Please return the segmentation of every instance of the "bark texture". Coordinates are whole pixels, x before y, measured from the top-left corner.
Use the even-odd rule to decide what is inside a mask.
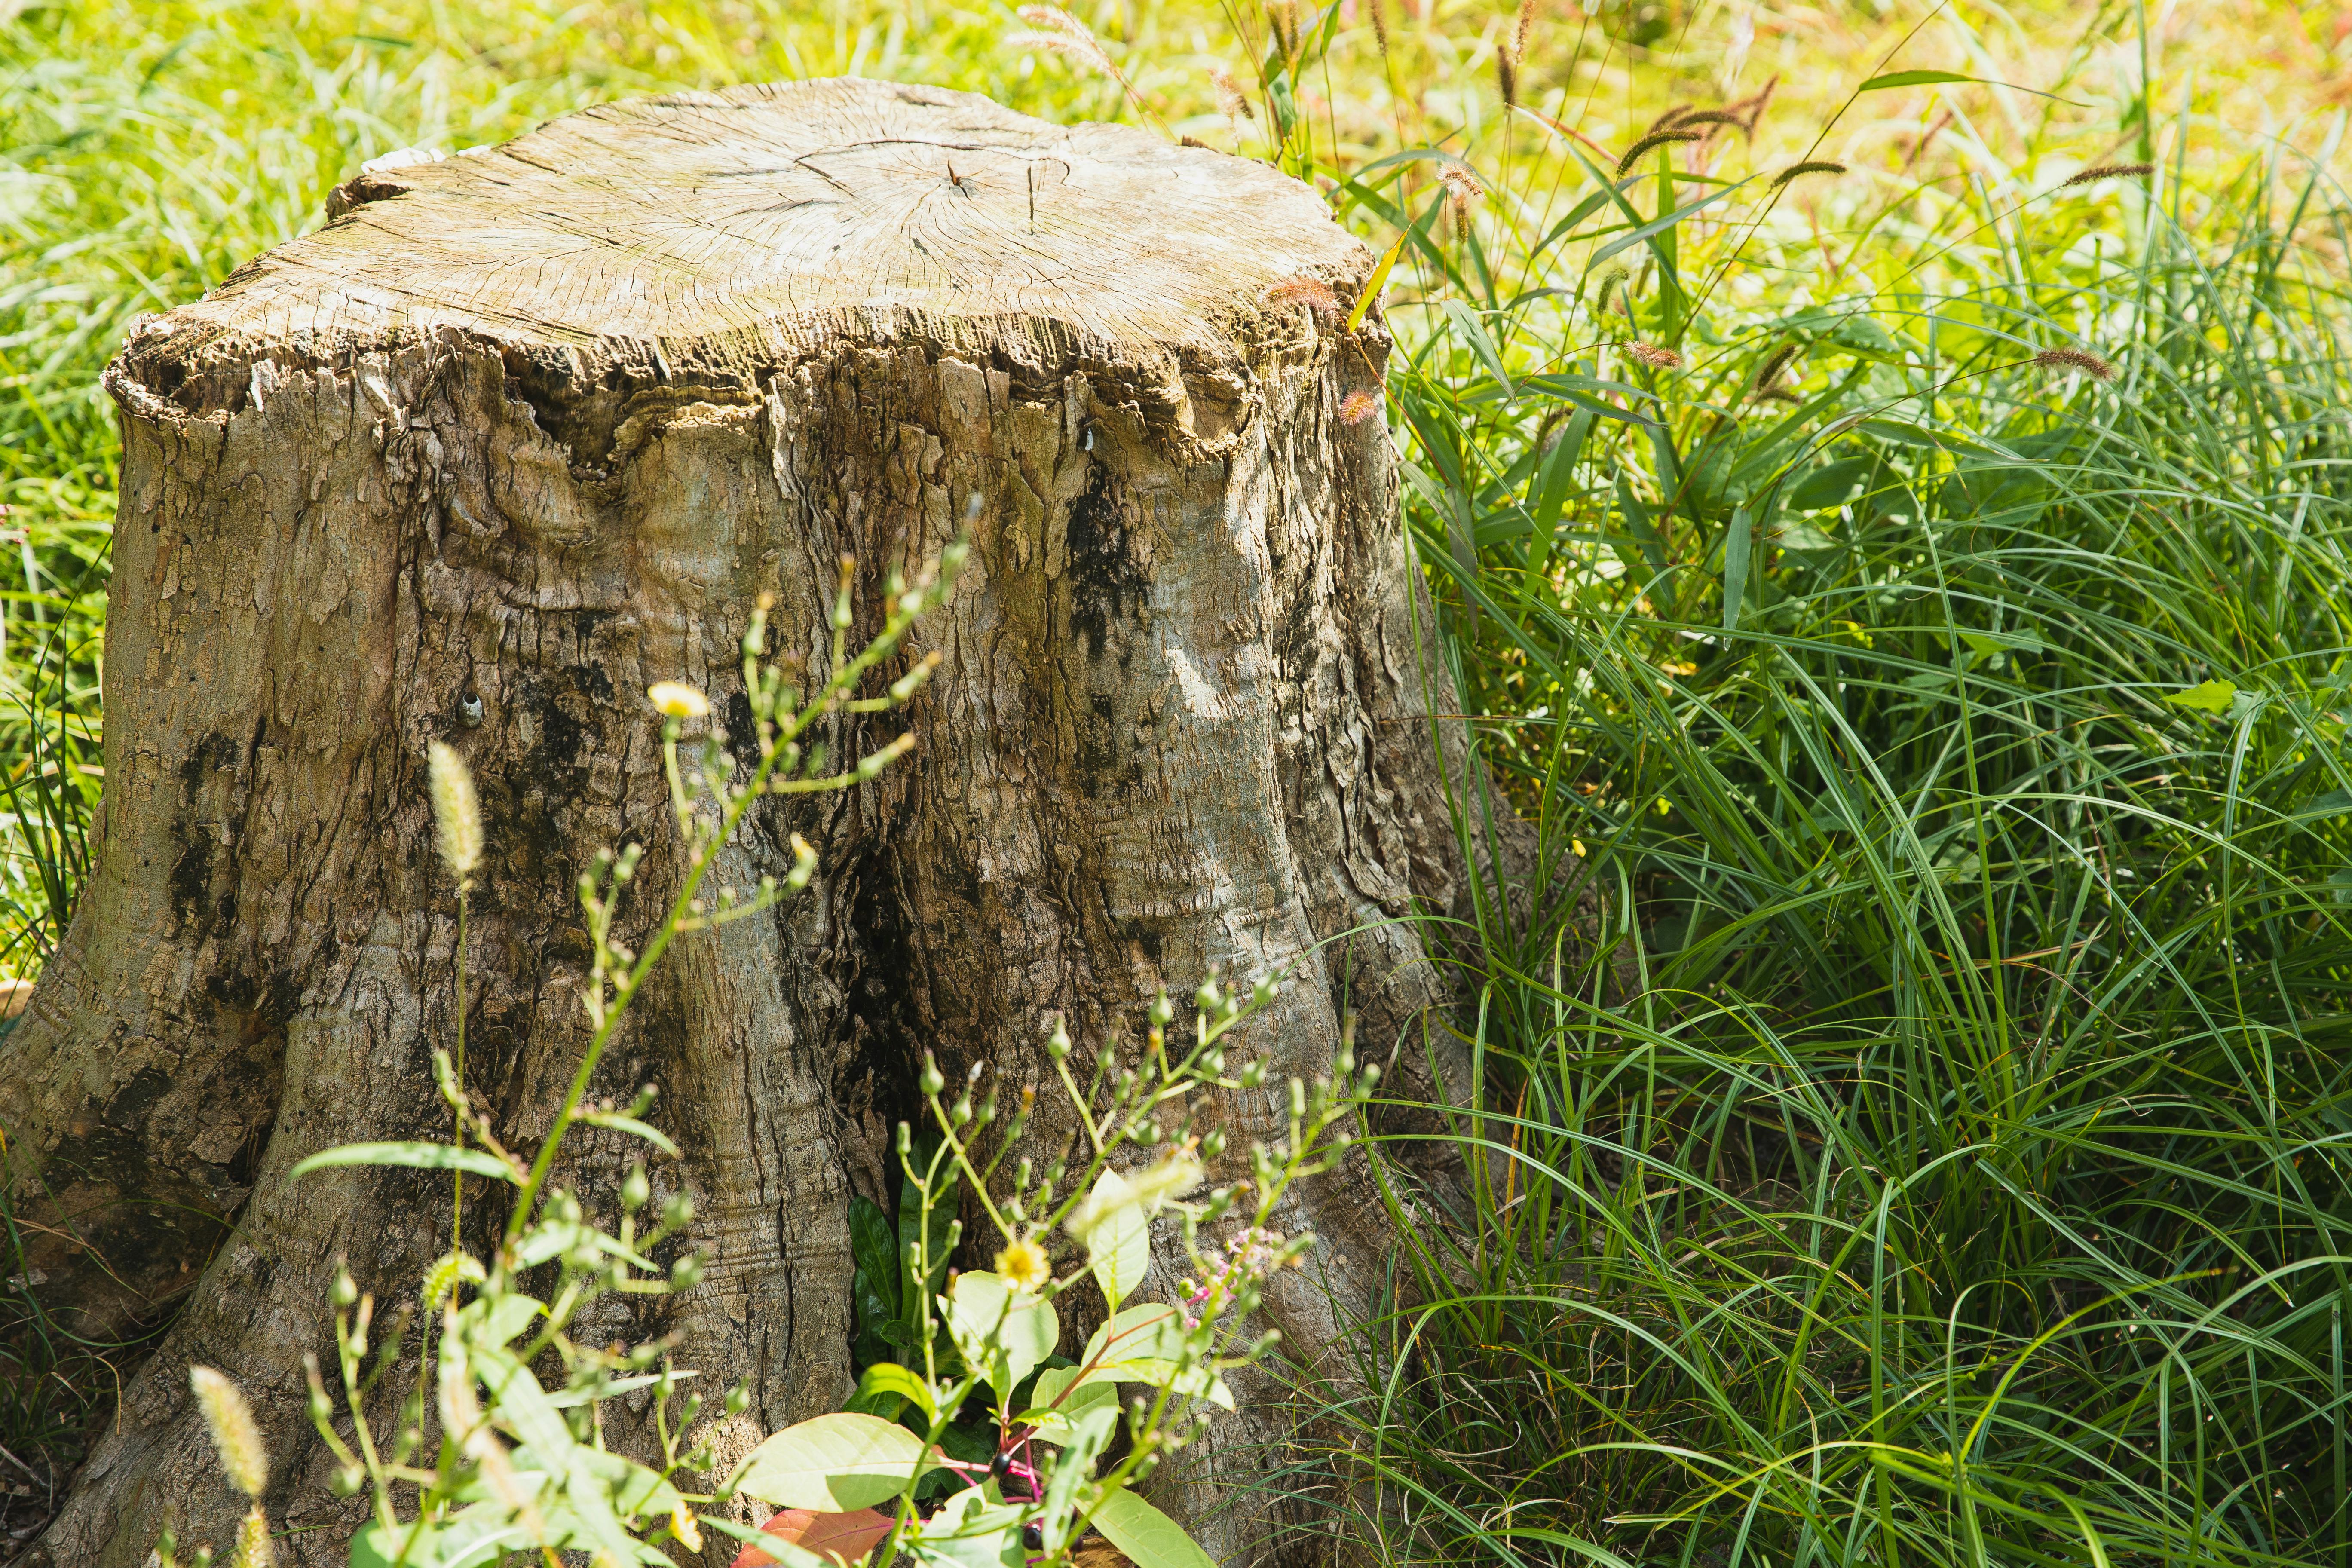
[[[489,830],[470,938],[469,1081],[520,1143],[543,1133],[589,1030],[573,993],[587,953],[572,882],[596,847],[642,840],[641,918],[676,873],[647,682],[693,680],[743,730],[734,647],[757,596],[777,595],[779,643],[822,668],[836,557],[854,552],[870,607],[885,571],[936,552],[979,495],[979,550],[956,599],[904,651],[946,661],[910,716],[843,722],[835,752],[862,752],[908,723],[917,751],[865,792],[761,806],[721,879],[786,870],[794,830],[824,850],[818,882],[772,918],[678,943],[610,1056],[598,1093],[661,1087],[656,1117],[687,1151],[656,1178],[696,1194],[705,1283],[663,1307],[709,1387],[749,1375],[756,1401],[719,1444],[729,1461],[770,1428],[835,1407],[850,1387],[849,1195],[894,1193],[890,1126],[910,1111],[920,1050],[1043,1083],[1042,1017],[1066,1008],[1089,1047],[1161,986],[1291,968],[1297,981],[1251,1040],[1276,1066],[1266,1095],[1223,1105],[1237,1149],[1273,1126],[1282,1075],[1327,1068],[1348,1008],[1383,1051],[1443,994],[1406,914],[1452,900],[1458,873],[1431,749],[1381,422],[1345,423],[1342,401],[1377,386],[1387,342],[1375,310],[1353,335],[1340,322],[1371,263],[1309,192],[1256,164],[1112,127],[1055,128],[950,92],[839,80],[641,100],[574,114],[499,151],[368,172],[336,194],[330,223],[137,332],[110,374],[126,445],[109,637],[106,781],[96,868],[68,939],[0,1055],[16,1192],[54,1230],[37,1257],[68,1321],[100,1336],[177,1309],[41,1550],[58,1568],[135,1568],[170,1512],[184,1542],[226,1542],[237,1510],[189,1407],[187,1364],[226,1369],[250,1392],[278,1455],[271,1505],[290,1562],[335,1563],[357,1513],[329,1497],[325,1453],[306,1436],[299,1355],[330,1345],[326,1288],[339,1253],[388,1301],[446,1244],[446,1181],[409,1173],[284,1173],[332,1143],[446,1133],[427,1054],[455,1033],[455,892],[432,855],[424,753],[446,738],[472,763]],[[1260,1489],[1281,1416],[1264,1405],[1223,1427],[1161,1490],[1232,1561],[1266,1558],[1286,1507]],[[1384,1245],[1374,1195],[1332,1175],[1285,1223],[1324,1237],[1320,1272],[1342,1303],[1365,1298]],[[1271,1309],[1293,1345],[1313,1352],[1333,1335],[1321,1280],[1294,1279]],[[583,1129],[564,1178],[592,1202],[616,1184],[633,1148]]]

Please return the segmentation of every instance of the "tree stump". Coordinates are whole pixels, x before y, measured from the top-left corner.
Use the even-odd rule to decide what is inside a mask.
[[[1344,330],[1371,260],[1308,190],[1259,164],[1113,126],[1051,127],[968,94],[844,80],[655,98],[574,113],[499,150],[368,171],[335,194],[325,227],[249,264],[206,299],[142,324],[108,374],[125,437],[107,670],[107,775],[95,869],[66,942],[1,1057],[15,1183],[54,1310],[95,1338],[177,1314],[108,1426],[38,1561],[136,1568],[169,1512],[184,1542],[226,1542],[236,1509],[189,1406],[186,1365],[219,1365],[252,1394],[278,1458],[270,1503],[289,1562],[336,1563],[360,1507],[331,1499],[327,1454],[308,1434],[299,1355],[331,1344],[326,1290],[339,1254],[388,1302],[446,1245],[446,1178],[386,1170],[286,1178],[301,1157],[344,1142],[446,1134],[428,1055],[455,1032],[456,891],[432,852],[424,755],[445,739],[471,763],[489,831],[469,934],[468,1079],[520,1144],[543,1134],[589,1029],[573,992],[587,950],[573,879],[600,845],[648,847],[632,908],[649,921],[675,869],[649,681],[691,680],[744,728],[736,644],[757,597],[773,594],[778,642],[821,669],[839,556],[856,555],[865,636],[887,572],[937,552],[980,498],[973,566],[900,657],[946,657],[911,715],[842,721],[835,754],[862,754],[908,723],[915,752],[862,792],[764,804],[724,873],[740,886],[789,868],[795,830],[822,848],[817,882],[772,917],[679,942],[609,1056],[598,1094],[660,1087],[656,1119],[687,1151],[655,1176],[695,1194],[704,1283],[662,1305],[709,1389],[748,1375],[756,1397],[719,1446],[729,1463],[765,1430],[835,1407],[851,1387],[850,1194],[894,1195],[893,1123],[914,1113],[920,1051],[1044,1082],[1043,1020],[1058,1008],[1090,1049],[1165,987],[1290,970],[1295,981],[1252,1041],[1275,1068],[1266,1095],[1223,1107],[1238,1149],[1272,1121],[1282,1075],[1326,1069],[1348,1009],[1383,1054],[1444,989],[1408,923],[1415,892],[1444,906],[1459,879],[1424,704],[1384,433],[1345,400],[1378,389],[1387,342],[1376,310]],[[1263,1560],[1287,1514],[1249,1489],[1280,1416],[1264,1406],[1223,1426],[1160,1490],[1223,1556]],[[1360,1178],[1311,1183],[1288,1226],[1315,1229],[1337,1300],[1369,1299],[1384,1222]],[[562,1179],[591,1199],[615,1187],[635,1146],[583,1129]],[[1317,1280],[1296,1279],[1269,1309],[1309,1355],[1333,1335]]]

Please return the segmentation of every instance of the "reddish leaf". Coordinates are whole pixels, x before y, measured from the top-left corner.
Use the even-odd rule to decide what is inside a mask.
[[[865,1559],[894,1528],[891,1518],[872,1508],[842,1513],[792,1509],[779,1512],[762,1523],[761,1530],[846,1567]],[[731,1568],[762,1568],[778,1561],[754,1545],[746,1545],[734,1560]]]

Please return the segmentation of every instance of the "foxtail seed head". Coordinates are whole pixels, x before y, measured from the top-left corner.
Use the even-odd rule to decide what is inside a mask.
[[[230,1568],[274,1568],[275,1561],[274,1550],[268,1521],[259,1503],[255,1502],[241,1523]]]
[[[1668,129],[1653,132],[1638,140],[1619,161],[1614,173],[1620,179],[1630,173],[1644,154],[1659,147],[1672,143],[1696,142],[1703,139],[1704,132],[1693,130]]]
[[[483,836],[473,783],[468,769],[457,752],[444,742],[434,742],[429,748],[429,787],[436,822],[438,851],[461,888],[467,885],[482,857]]]
[[[2082,170],[2061,183],[2060,189],[2082,186],[2110,179],[2129,178],[2145,178],[2155,174],[2156,166],[2148,162],[2126,164],[2094,166]]]
[[[1829,161],[1805,161],[1795,164],[1783,171],[1771,181],[1770,189],[1780,190],[1799,177],[1811,174],[1843,174],[1847,172],[1845,164]]]
[[[231,1483],[247,1497],[257,1500],[266,1487],[269,1462],[267,1448],[250,1408],[236,1383],[214,1368],[198,1365],[190,1367],[190,1382],[202,1415]]]
[[[2115,366],[2095,354],[2078,349],[2062,347],[2043,351],[2033,356],[2033,363],[2046,371],[2058,372],[2071,370],[2079,371],[2103,383],[2113,382],[2118,374]]]

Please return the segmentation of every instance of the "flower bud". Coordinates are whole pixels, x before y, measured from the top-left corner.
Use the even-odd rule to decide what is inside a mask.
[[[1163,1026],[1172,1020],[1174,1008],[1163,989],[1157,994],[1150,1010],[1150,1018],[1154,1025]]]
[[[1242,1066],[1238,1080],[1243,1089],[1255,1089],[1262,1083],[1265,1076],[1265,1065],[1263,1059],[1255,1059]]]
[[[1222,1155],[1226,1146],[1226,1136],[1223,1129],[1213,1129],[1203,1136],[1201,1146],[1203,1156],[1213,1160]]]
[[[944,1089],[945,1079],[933,1059],[927,1054],[924,1067],[919,1078],[919,1090],[926,1097],[936,1095]]]
[[[1056,1013],[1053,1017],[1053,1026],[1046,1042],[1046,1049],[1050,1058],[1056,1062],[1064,1060],[1070,1053],[1072,1043],[1062,1015]]]
[[[651,1196],[649,1182],[642,1163],[634,1163],[621,1188],[620,1198],[624,1209],[632,1213],[643,1207]]]
[[[670,1271],[670,1289],[674,1291],[685,1291],[692,1289],[701,1280],[704,1266],[698,1255],[689,1254],[677,1258]]]
[[[725,1396],[724,1405],[727,1415],[730,1416],[740,1415],[750,1407],[751,1396],[747,1384],[740,1382],[729,1389]]]
[[[334,1306],[340,1309],[348,1309],[357,1301],[359,1293],[356,1284],[346,1268],[340,1267],[331,1289],[331,1299]]]
[[[682,1189],[676,1193],[665,1203],[662,1213],[662,1224],[671,1230],[680,1229],[691,1223],[695,1211],[693,1202],[689,1194]]]
[[[792,890],[797,892],[806,888],[817,865],[817,852],[801,835],[795,833],[791,837],[790,845],[795,858],[794,866],[785,878],[785,885]]]

